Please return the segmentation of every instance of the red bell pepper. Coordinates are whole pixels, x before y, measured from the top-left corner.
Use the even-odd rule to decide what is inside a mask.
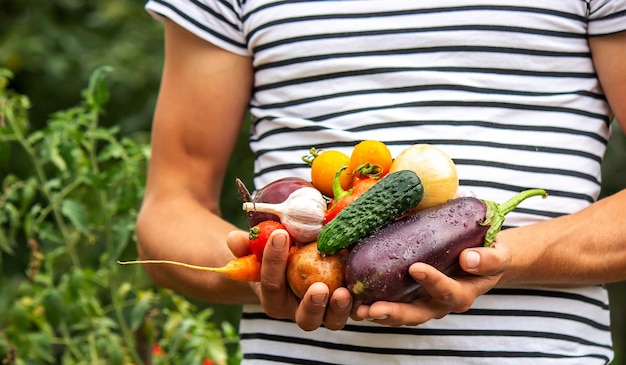
[[[360,166],[355,173],[355,180],[351,189],[347,190],[347,191],[342,188],[340,179],[342,171],[347,167],[345,166],[339,169],[335,175],[333,182],[333,195],[334,197],[330,204],[325,216],[324,224],[329,222],[344,208],[353,202],[375,184],[379,179],[379,175],[376,167],[366,164],[368,166]]]

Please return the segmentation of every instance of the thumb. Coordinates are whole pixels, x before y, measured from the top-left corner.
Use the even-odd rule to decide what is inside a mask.
[[[498,245],[497,244],[491,247],[479,247],[467,249],[462,252],[459,259],[459,263],[462,269],[467,272],[472,274],[484,276],[487,275],[495,275],[500,274],[509,268],[511,261],[511,253],[507,246],[502,244]]]
[[[226,242],[228,246],[231,251],[236,257],[240,257],[251,253],[248,242],[248,233],[242,230],[233,230],[227,235]]]

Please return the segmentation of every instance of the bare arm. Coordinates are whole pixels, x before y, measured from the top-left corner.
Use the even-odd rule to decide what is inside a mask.
[[[248,105],[252,84],[252,68],[250,59],[227,52],[195,36],[171,22],[165,21],[165,60],[161,86],[153,123],[152,140],[152,151],[145,197],[137,224],[140,256],[144,259],[167,259],[207,266],[221,266],[234,257],[226,244],[227,233],[237,228],[220,218],[219,201],[224,175]],[[254,302],[258,300],[248,285],[230,281],[219,275],[162,265],[156,266],[146,265],[146,269],[157,283],[187,295],[210,301],[233,303]]]
[[[138,249],[142,259],[166,259],[206,266],[222,266],[237,255],[248,253],[247,234],[222,219],[219,214],[219,200],[223,180],[249,101],[253,77],[251,60],[222,50],[193,35],[171,22],[166,22],[166,56],[162,82],[153,125],[152,153],[145,197],[137,224],[139,242]],[[317,329],[323,322],[328,329],[342,329],[350,312],[351,297],[345,287],[330,293],[327,286],[321,283],[311,286],[301,301],[290,290],[284,278],[290,242],[286,231],[278,230],[271,237],[264,253],[260,283],[249,284],[231,281],[222,275],[163,265],[156,266],[146,265],[146,269],[157,284],[206,301],[236,304],[261,303],[269,316],[290,319],[306,330]]]
[[[626,189],[606,198],[578,213],[530,226],[501,233],[499,238],[509,246],[512,252],[511,269],[504,274],[503,281],[514,283],[573,285],[598,284],[626,280],[626,218],[624,214],[626,207]],[[590,38],[590,45],[595,66],[601,83],[613,112],[622,127],[626,126],[626,36],[626,31],[615,35]]]
[[[430,294],[431,298],[410,303],[396,303],[380,302],[357,308],[355,318],[371,320],[378,323],[390,325],[417,325],[434,318],[440,318],[451,312],[467,311],[475,299],[497,285],[523,285],[576,286],[593,285],[626,280],[626,189],[600,200],[580,212],[535,224],[518,228],[503,230],[498,236],[494,248],[477,248],[464,251],[460,258],[461,267],[466,271],[477,275],[454,279],[446,276],[432,267],[422,263],[413,264],[409,272]],[[590,39],[590,44],[596,69],[612,110],[622,127],[626,126],[626,32],[614,35]]]

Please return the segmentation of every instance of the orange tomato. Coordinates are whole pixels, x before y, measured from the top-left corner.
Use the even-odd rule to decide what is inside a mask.
[[[350,162],[347,169],[349,173],[354,175],[355,170],[364,164],[368,163],[371,165],[380,167],[380,178],[387,174],[390,170],[393,160],[391,153],[387,145],[380,141],[374,140],[365,140],[355,145],[350,157]]]
[[[335,175],[342,166],[347,166],[350,162],[350,157],[341,151],[335,150],[318,151],[312,148],[311,155],[313,158],[311,164],[311,181],[314,187],[318,189],[322,194],[328,197],[334,197],[332,186]],[[350,189],[352,185],[352,178],[345,169],[341,176],[341,185],[344,190]]]

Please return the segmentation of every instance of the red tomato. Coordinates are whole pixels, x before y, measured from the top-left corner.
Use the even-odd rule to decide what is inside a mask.
[[[153,346],[153,354],[156,356],[165,356],[166,354],[162,347],[158,343],[154,343]]]
[[[263,251],[271,233],[277,229],[285,229],[284,225],[279,222],[273,221],[263,221],[252,227],[249,231],[249,246],[253,254],[255,254],[259,261],[262,261]]]

